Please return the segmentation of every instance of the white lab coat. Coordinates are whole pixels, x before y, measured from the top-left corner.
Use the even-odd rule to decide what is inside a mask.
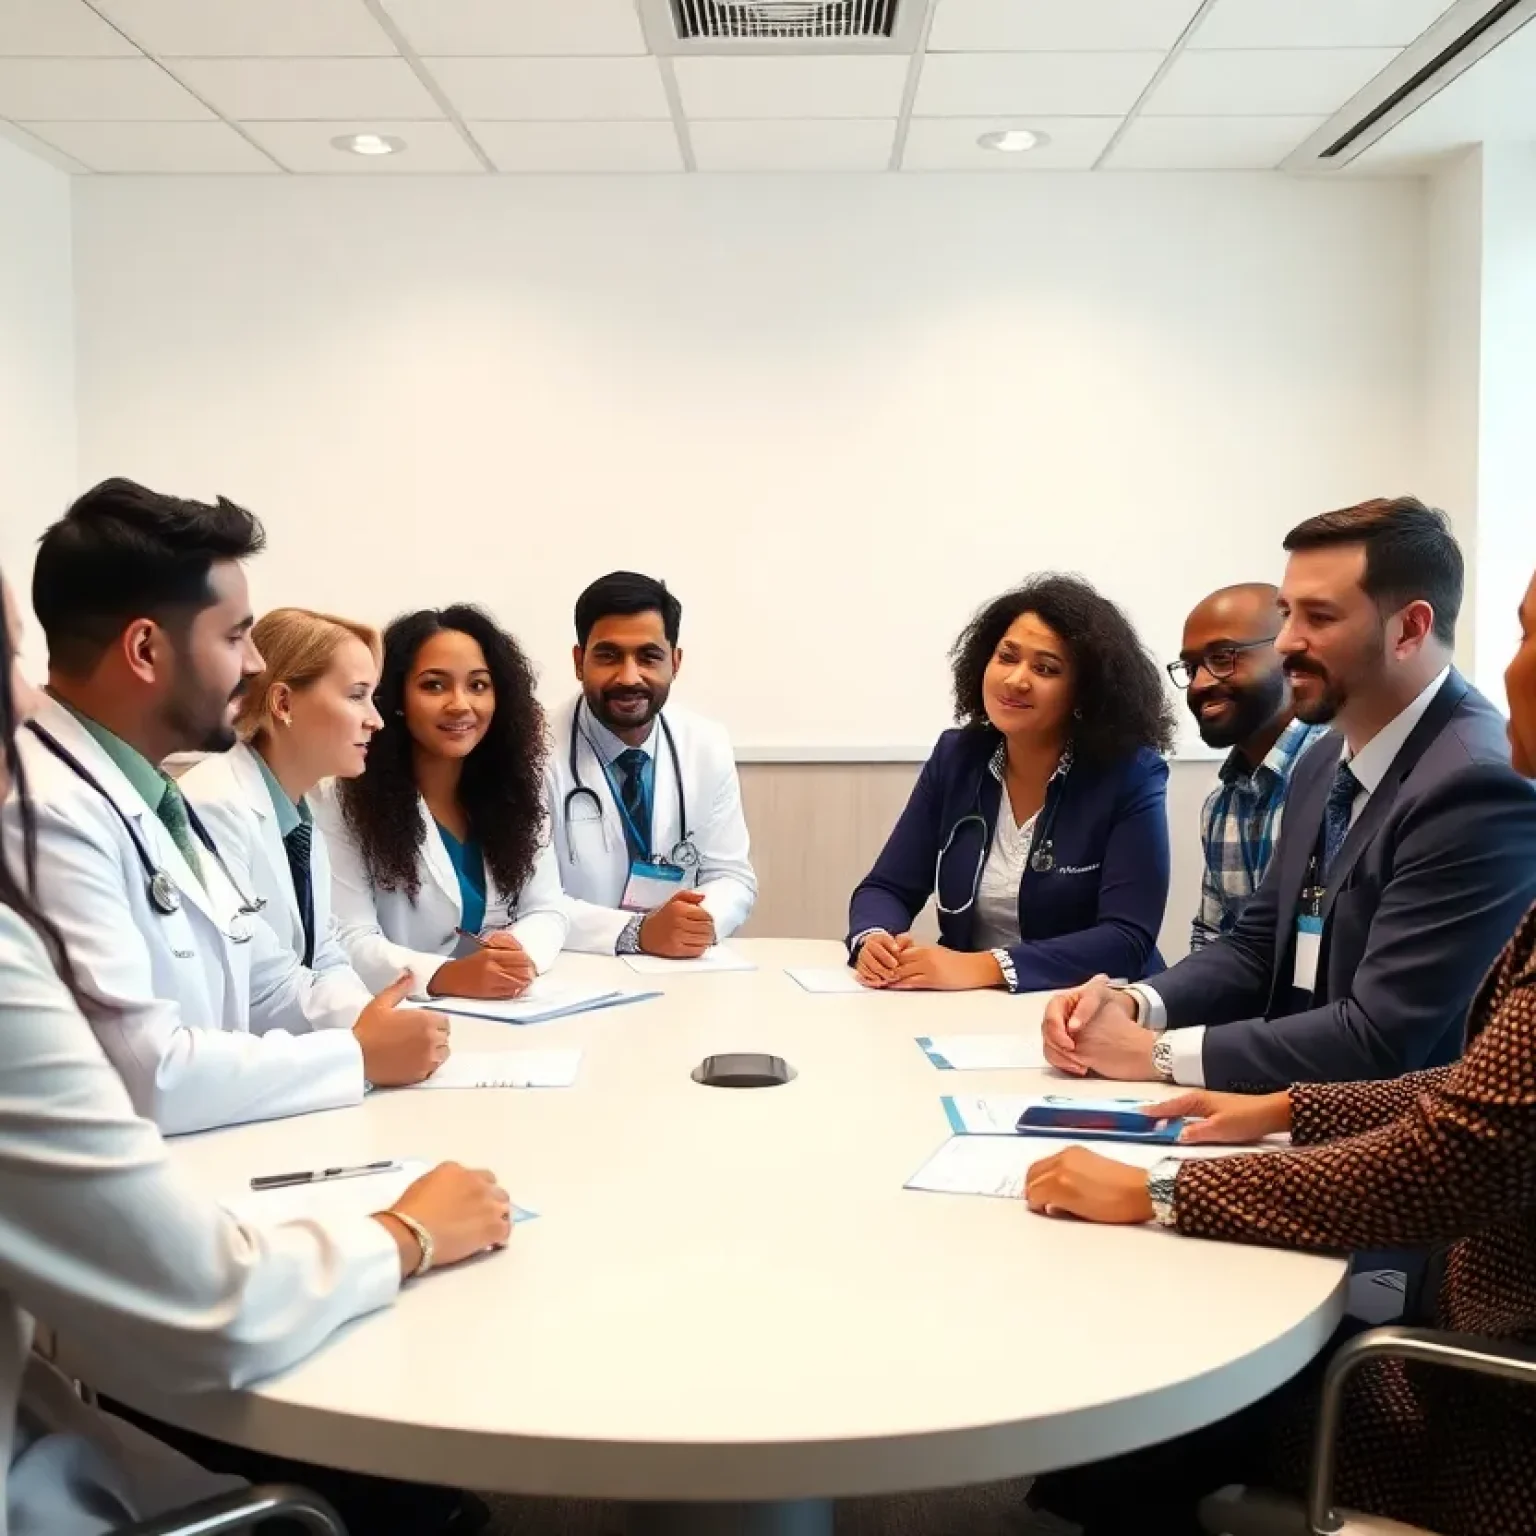
[[[209,1475],[114,1417],[88,1407],[49,1363],[32,1351],[36,1318],[58,1340],[71,1368],[101,1390],[132,1401],[146,1386],[163,1395],[232,1389],[287,1367],[309,1353],[341,1324],[391,1302],[399,1289],[399,1255],[387,1231],[367,1218],[333,1218],[262,1228],[242,1223],[181,1184],[155,1127],[140,1117],[31,929],[11,909],[0,907],[0,1217],[0,1536],[93,1536],[239,1484]]]
[[[200,858],[207,889],[190,869],[163,825],[108,756],[68,710],[46,699],[36,720],[85,766],[106,793],[97,793],[24,728],[17,735],[37,824],[39,901],[60,931],[87,990],[101,1005],[94,1022],[103,1049],[120,1072],[136,1109],[169,1134],[356,1104],[364,1093],[362,1053],[350,1029],[358,1014],[355,995],[338,1005],[258,918],[239,918],[240,896],[206,849]],[[149,901],[146,874],[116,805],[137,830],[155,865],[169,875],[182,897],[179,911],[162,916]],[[3,810],[9,851],[19,845],[15,796]],[[227,935],[243,924],[251,941],[236,944]]]
[[[601,821],[585,794],[574,803],[570,819],[563,812],[576,780],[571,773],[571,743],[579,699],[558,712],[554,722],[554,739],[545,773],[546,797],[562,884],[570,903],[569,949],[610,954],[634,914],[620,908],[631,865],[619,809],[589,740],[578,737],[576,763],[581,785],[595,791],[602,806]],[[676,746],[691,834],[701,857],[694,871],[685,871],[684,886],[701,889],[719,941],[730,937],[750,916],[757,891],[733,750],[723,727],[668,704],[664,714]],[[656,854],[665,859],[682,836],[677,778],[664,733],[657,724],[646,744],[654,754],[652,835]]]
[[[287,854],[259,757],[254,748],[243,743],[224,753],[205,757],[177,781],[227,858],[239,860],[239,867],[250,876],[249,890],[266,902],[261,915],[298,964],[304,962],[304,929]],[[354,1017],[371,999],[371,994],[352,967],[341,941],[331,902],[332,871],[326,839],[317,825],[313,830],[310,860],[315,940],[312,962],[316,993],[339,1012],[350,1006]]]
[[[463,907],[457,875],[424,799],[418,797],[419,824],[424,830],[418,854],[419,893],[414,903],[406,892],[374,889],[354,834],[345,821],[333,780],[310,797],[316,824],[329,842],[332,873],[332,904],[351,964],[366,984],[377,992],[409,970],[418,992],[425,992],[438,969],[459,951]],[[550,969],[565,941],[569,918],[553,854],[547,844],[540,847],[532,874],[520,894],[501,891],[488,868],[484,930],[506,929],[524,947],[540,974]]]

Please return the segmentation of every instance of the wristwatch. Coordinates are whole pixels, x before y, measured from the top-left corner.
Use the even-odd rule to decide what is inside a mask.
[[[435,1243],[428,1229],[417,1218],[392,1208],[385,1213],[406,1228],[417,1241],[420,1252],[419,1261],[408,1277],[413,1279],[423,1276],[432,1269],[435,1258]]]
[[[1176,1158],[1165,1158],[1153,1166],[1147,1176],[1147,1188],[1156,1223],[1171,1228],[1176,1225],[1174,1206],[1176,1183],[1181,1163]]]
[[[1173,1044],[1171,1034],[1165,1031],[1158,1036],[1152,1048],[1152,1066],[1162,1080],[1170,1083],[1174,1081]]]

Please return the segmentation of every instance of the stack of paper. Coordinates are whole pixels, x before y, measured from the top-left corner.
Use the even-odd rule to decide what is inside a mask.
[[[1019,1035],[986,1035],[972,1034],[934,1037],[918,1037],[916,1042],[936,1068],[943,1070],[983,1070],[1042,1069],[1046,1066],[1039,1034]]]
[[[944,1144],[906,1183],[908,1189],[1009,1198],[1022,1198],[1028,1171],[1036,1161],[1058,1154],[1063,1148],[1090,1144],[1062,1139],[957,1135]],[[1169,1148],[1095,1144],[1090,1149],[1117,1161],[1148,1168],[1170,1155]]]
[[[717,944],[698,957],[690,959],[674,959],[646,954],[625,955],[624,960],[628,967],[639,974],[655,976],[705,972],[753,971],[758,967],[752,961],[725,945]]]
[[[454,1051],[432,1076],[413,1087],[420,1089],[558,1088],[571,1086],[575,1081],[581,1057],[581,1051],[573,1049],[542,1051]]]
[[[572,1015],[636,1002],[659,995],[653,991],[635,991],[609,987],[584,987],[557,982],[541,977],[535,981],[521,997],[512,999],[475,999],[443,996],[402,1003],[401,1007],[417,1007],[447,1014],[519,1025],[533,1025]]]
[[[858,979],[853,967],[845,966],[826,967],[786,967],[786,974],[807,992],[815,994],[860,994],[877,995],[877,989],[866,988]]]
[[[301,1220],[364,1216],[387,1210],[408,1187],[428,1171],[429,1165],[421,1160],[400,1160],[392,1170],[358,1177],[341,1178],[260,1191],[242,1190],[220,1198],[219,1203],[242,1221],[270,1225]],[[538,1213],[513,1206],[513,1224],[534,1218]]]

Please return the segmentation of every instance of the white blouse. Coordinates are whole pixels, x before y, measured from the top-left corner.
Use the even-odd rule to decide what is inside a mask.
[[[34,1318],[59,1338],[71,1364],[101,1390],[132,1401],[139,1386],[168,1394],[230,1389],[283,1369],[313,1351],[337,1326],[394,1300],[399,1287],[398,1252],[383,1226],[365,1217],[263,1227],[246,1225],[185,1186],[171,1168],[157,1127],[136,1115],[124,1087],[53,968],[36,934],[13,910],[0,904],[0,1536],[93,1536],[208,1494],[209,1476],[112,1416],[87,1407],[58,1372],[33,1350]]]
[[[1019,916],[1020,888],[1026,869],[1038,813],[1029,817],[1022,825],[1015,823],[1005,787],[991,844],[977,892],[973,943],[976,950],[1011,949],[1022,943]]]

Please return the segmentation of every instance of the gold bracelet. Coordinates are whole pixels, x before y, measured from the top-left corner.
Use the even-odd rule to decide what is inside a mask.
[[[433,1266],[435,1257],[435,1243],[430,1233],[423,1224],[413,1217],[398,1210],[391,1209],[385,1213],[403,1225],[417,1240],[420,1251],[419,1262],[406,1278],[413,1279],[418,1278],[429,1272]]]

